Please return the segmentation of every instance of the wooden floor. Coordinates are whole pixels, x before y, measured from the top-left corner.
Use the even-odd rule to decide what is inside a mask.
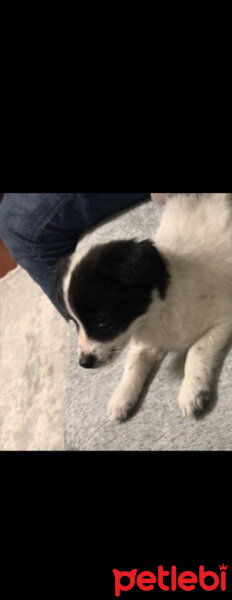
[[[6,275],[6,274],[17,266],[17,264],[11,256],[1,239],[0,240],[0,278],[1,278]]]
[[[4,277],[6,274],[17,266],[17,264],[11,256],[6,247],[0,237],[0,278]],[[0,192],[0,203],[3,198],[4,194]]]

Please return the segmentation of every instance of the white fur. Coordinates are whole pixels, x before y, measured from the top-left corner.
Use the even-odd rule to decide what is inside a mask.
[[[126,417],[129,411],[137,402],[149,373],[163,353],[172,350],[188,350],[185,368],[185,374],[178,398],[181,409],[184,416],[192,416],[195,409],[201,409],[210,392],[213,375],[221,351],[232,334],[232,201],[228,194],[172,194],[167,200],[160,226],[154,238],[156,246],[166,260],[171,279],[165,300],[161,300],[157,292],[154,292],[152,302],[147,313],[135,321],[124,334],[112,342],[104,344],[85,339],[88,351],[93,352],[103,360],[107,361],[112,347],[117,347],[117,355],[127,343],[131,341],[123,377],[108,404],[108,414],[110,419],[121,419]],[[66,291],[72,269],[70,269],[66,283]],[[73,261],[73,266],[78,260],[77,256]]]

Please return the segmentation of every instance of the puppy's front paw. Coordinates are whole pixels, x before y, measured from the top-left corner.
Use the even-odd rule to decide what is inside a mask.
[[[200,415],[204,411],[210,400],[210,393],[209,389],[200,387],[199,388],[193,385],[183,382],[179,395],[178,399],[181,410],[184,417],[192,417]]]
[[[122,420],[126,419],[131,411],[134,407],[137,401],[137,399],[129,391],[119,387],[115,391],[111,397],[108,403],[107,409],[107,413],[110,420]]]

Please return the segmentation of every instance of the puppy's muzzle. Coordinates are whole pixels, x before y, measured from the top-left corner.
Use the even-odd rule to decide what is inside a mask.
[[[81,367],[89,369],[94,368],[96,367],[97,363],[97,357],[92,354],[84,354],[82,353],[79,360],[79,363]]]

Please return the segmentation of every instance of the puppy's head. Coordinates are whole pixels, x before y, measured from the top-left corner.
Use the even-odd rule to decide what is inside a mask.
[[[88,368],[98,367],[114,359],[121,351],[129,341],[135,330],[139,319],[145,314],[152,300],[152,291],[157,290],[161,300],[165,297],[166,290],[169,278],[164,260],[150,240],[139,242],[135,240],[119,240],[95,246],[79,257],[78,254],[63,260],[59,263],[55,273],[54,282],[54,293],[56,298],[66,310],[70,318],[74,320],[77,326],[78,333],[79,359],[81,366]]]

